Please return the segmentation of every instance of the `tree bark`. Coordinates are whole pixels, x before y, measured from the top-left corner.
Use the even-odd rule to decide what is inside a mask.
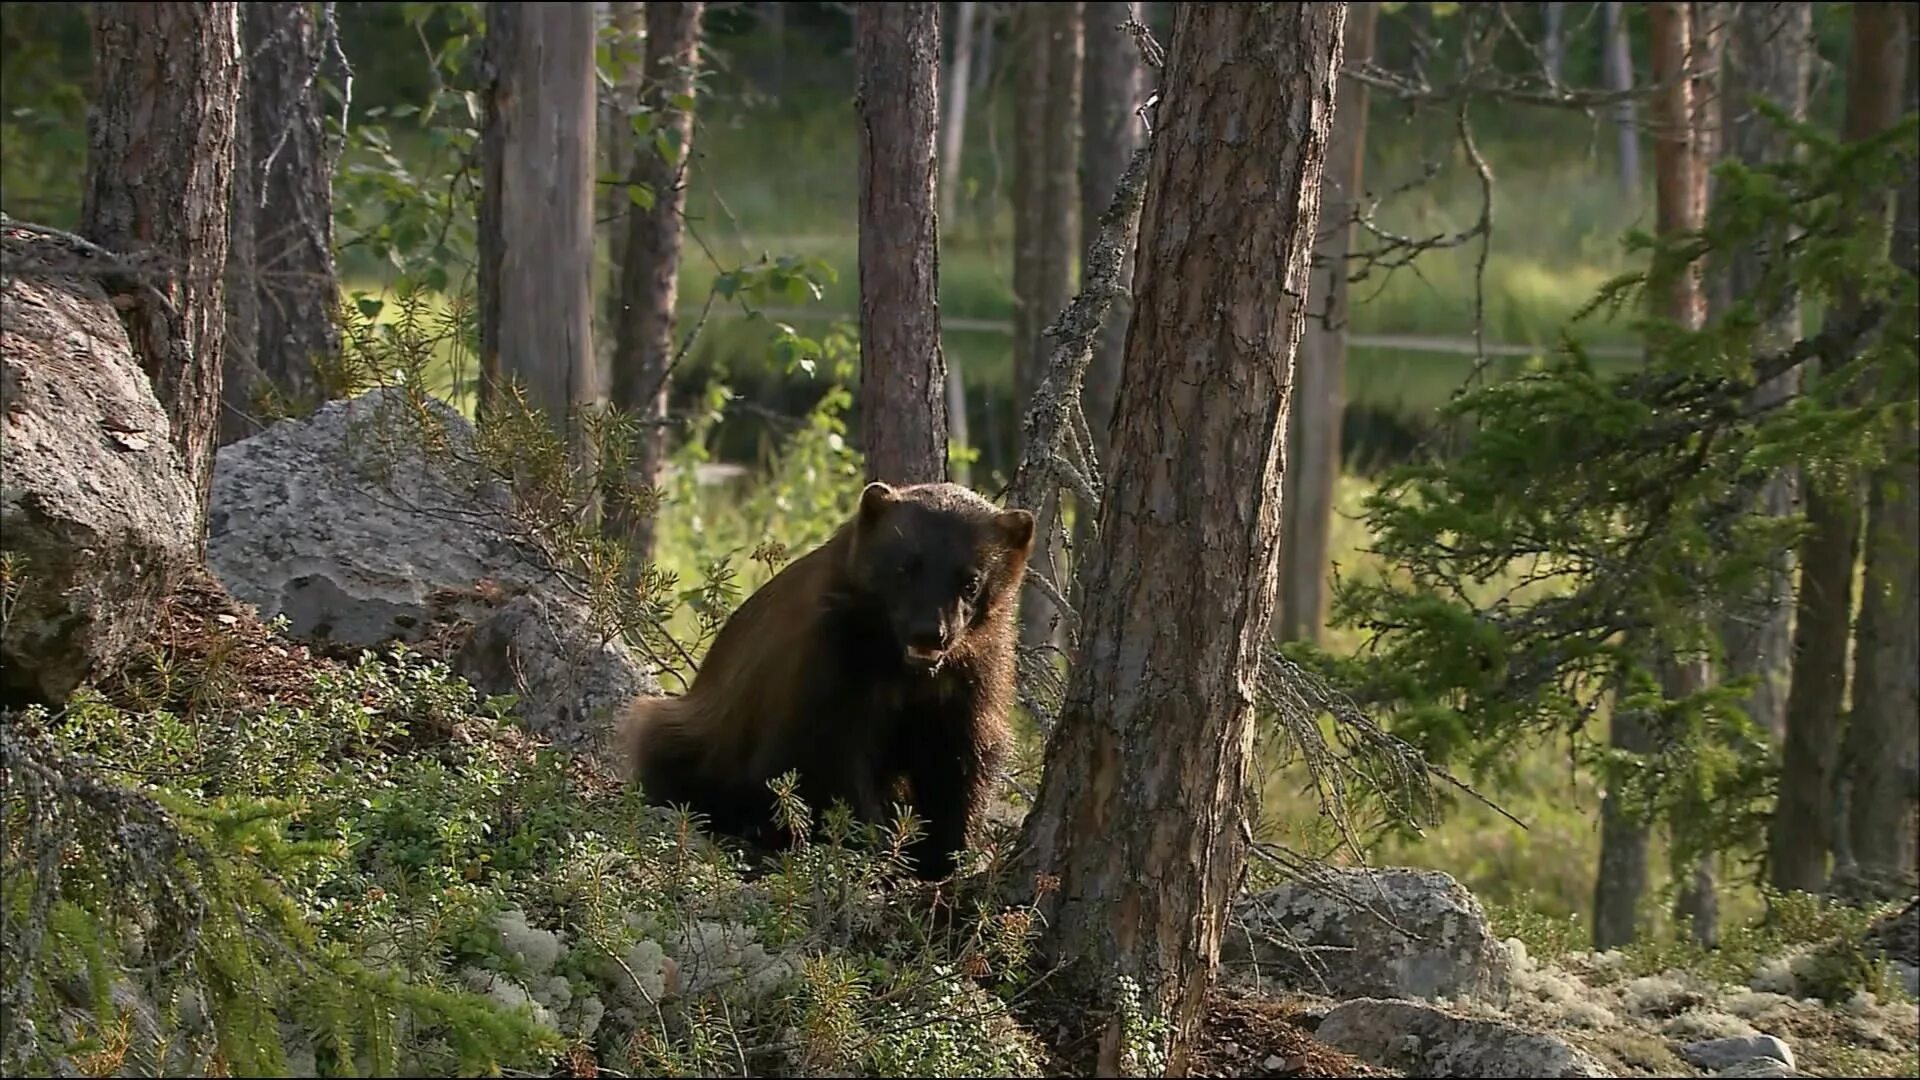
[[[1703,162],[1698,158],[1698,115],[1694,106],[1694,84],[1687,75],[1694,47],[1691,12],[1687,3],[1668,2],[1649,4],[1651,76],[1660,89],[1654,100],[1656,179],[1656,231],[1667,238],[1698,228],[1704,208]],[[1602,802],[1602,844],[1595,887],[1594,930],[1596,949],[1608,949],[1631,943],[1637,932],[1637,909],[1647,883],[1647,824],[1623,806],[1618,794],[1609,789]],[[1659,314],[1688,328],[1699,329],[1706,315],[1700,266],[1691,263],[1666,280],[1651,283],[1652,301]],[[1661,654],[1655,658],[1666,698],[1681,698],[1702,689],[1707,675],[1696,661]],[[1610,743],[1616,749],[1643,755],[1651,749],[1651,736],[1640,717],[1619,710],[1610,722]],[[1690,907],[1704,904],[1710,894],[1696,894]]]
[[[1078,656],[1061,716],[1049,738],[1045,776],[1023,837],[1040,873],[1058,882],[1045,896],[1043,956],[1069,962],[1069,991],[1108,1007],[1120,976],[1136,981],[1145,1018],[1169,1022],[1168,1073],[1182,1075],[1246,853],[1243,812],[1252,735],[1252,691],[1276,591],[1280,487],[1289,385],[1301,326],[1347,6],[1220,4],[1177,7],[1136,265],[1136,296],[1112,434],[1115,442]],[[1125,1075],[1146,1063],[1125,1060],[1124,1020],[1115,1014],[1101,1040],[1097,1075]]]
[[[341,344],[336,318],[339,290],[332,249],[332,153],[327,142],[316,75],[326,59],[313,5],[308,3],[252,3],[241,14],[245,57],[241,115],[237,122],[228,291],[229,307],[221,429],[222,443],[245,438],[263,427],[258,402],[267,395],[303,412],[321,403],[315,358],[336,354]]]
[[[931,3],[863,4],[855,8],[855,52],[858,71],[857,108],[861,130],[859,262],[861,305],[861,405],[868,480],[899,485],[943,481],[947,478],[946,372],[941,343],[938,295],[939,241],[936,210],[939,49],[939,5]]]
[[[1766,100],[1797,119],[1805,118],[1812,49],[1812,15],[1810,3],[1737,3],[1730,30],[1721,79],[1721,156],[1755,166],[1784,160],[1793,154],[1792,141],[1756,109],[1755,100]],[[1792,552],[1783,550],[1753,602],[1722,620],[1721,631],[1729,680],[1754,676],[1759,680],[1745,703],[1749,715],[1779,738],[1784,734],[1784,709],[1791,650]],[[1779,228],[1753,247],[1731,252],[1715,270],[1710,302],[1716,314],[1729,310],[1738,299],[1754,299],[1770,252],[1782,250],[1792,238]],[[1783,297],[1756,337],[1755,348],[1769,351],[1787,348],[1801,334],[1801,308],[1797,294]],[[1770,516],[1781,517],[1796,512],[1799,483],[1798,470],[1783,469],[1769,481],[1760,496],[1761,508]],[[1796,368],[1758,389],[1754,407],[1766,408],[1798,393],[1802,373]]]
[[[1022,450],[1020,428],[1038,380],[1035,351],[1039,336],[1041,298],[1039,294],[1047,187],[1047,100],[1051,21],[1045,4],[1024,4],[1013,9],[1011,55],[1016,102],[1012,184],[1014,264],[1013,268],[1014,314],[1012,371],[1014,390],[1014,460]]]
[[[1351,229],[1347,221],[1361,193],[1369,96],[1366,85],[1349,79],[1342,86],[1335,117],[1328,165],[1322,179],[1321,220],[1310,292],[1310,315],[1303,337],[1289,435],[1289,458],[1282,504],[1281,586],[1276,638],[1319,642],[1326,613],[1331,521],[1339,476],[1347,313],[1347,253]],[[1343,62],[1350,67],[1371,59],[1378,8],[1374,3],[1349,3]]]
[[[1603,4],[1604,40],[1603,66],[1608,91],[1623,93],[1632,89],[1634,81],[1632,55],[1626,24],[1625,5],[1617,0],[1609,0]],[[1612,107],[1617,140],[1617,168],[1622,193],[1630,203],[1638,203],[1641,165],[1635,107],[1631,98],[1622,98]]]
[[[638,423],[623,479],[630,488],[657,495],[668,457],[666,420],[675,347],[674,318],[683,236],[686,167],[691,158],[694,111],[681,105],[694,96],[703,2],[652,2],[645,5],[646,36],[639,95],[655,116],[655,130],[667,143],[668,158],[651,142],[638,147],[632,162],[632,181],[652,191],[651,206],[630,205],[621,267],[621,302],[611,374],[611,405]],[[631,558],[643,563],[652,557],[655,533],[652,511],[623,497],[609,514],[615,535],[625,536]],[[639,501],[652,502],[647,493]]]
[[[1911,779],[1920,765],[1920,655],[1920,494],[1915,462],[1920,460],[1920,428],[1910,419],[1888,434],[1887,462],[1870,477],[1865,542],[1865,575],[1856,645],[1854,703],[1842,751],[1848,791],[1845,833],[1855,868],[1869,881],[1903,888],[1916,863],[1911,824],[1916,793]],[[1893,260],[1911,276],[1920,274],[1920,173],[1911,170],[1899,192],[1892,241]],[[1920,109],[1920,26],[1908,26],[1907,110]]]
[[[115,282],[131,344],[169,417],[172,438],[199,496],[198,516],[204,526],[221,399],[225,288],[233,156],[241,80],[237,3],[102,3],[93,5],[92,37],[96,88],[88,122],[89,149],[80,233],[110,252],[154,259],[163,271],[145,284]]]
[[[1861,495],[1857,481],[1849,480],[1833,485],[1811,481],[1807,486],[1807,530],[1798,553],[1802,571],[1794,636],[1794,661],[1786,713],[1786,737],[1768,854],[1771,883],[1780,890],[1824,891],[1829,877],[1828,856],[1835,837],[1835,771],[1847,682],[1847,654],[1852,615],[1852,578],[1860,544]],[[1853,7],[1852,46],[1843,136],[1848,141],[1864,141],[1883,132],[1898,120],[1908,44],[1902,4],[1861,2]],[[1858,209],[1869,220],[1883,220],[1888,207],[1886,192]],[[1852,298],[1842,297],[1840,307],[1852,306]]]
[[[595,37],[592,6],[492,2],[487,10],[487,127],[483,139],[485,169],[480,216],[481,408],[490,411],[504,403],[510,384],[522,386],[528,407],[542,411],[551,425],[567,434],[574,453],[583,457],[588,450],[576,410],[598,407],[601,392],[592,340],[593,187],[595,151]]]

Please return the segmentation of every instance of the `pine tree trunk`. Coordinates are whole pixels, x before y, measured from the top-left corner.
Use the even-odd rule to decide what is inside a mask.
[[[1113,457],[1077,657],[1061,717],[1049,737],[1045,776],[1023,838],[1038,871],[1059,886],[1047,893],[1042,956],[1072,963],[1063,986],[1083,1006],[1112,1008],[1118,978],[1135,980],[1146,1019],[1170,1023],[1169,1074],[1182,1076],[1245,857],[1244,802],[1252,736],[1252,690],[1276,590],[1282,445],[1333,107],[1346,5],[1181,5],[1176,11],[1136,264],[1136,295],[1115,419]],[[1109,1012],[1096,1075],[1122,1076],[1150,1064],[1128,1059],[1122,1019]]]
[[[1038,381],[1038,364],[1035,353],[1042,324],[1040,286],[1043,267],[1042,248],[1045,228],[1048,162],[1047,111],[1039,105],[1047,100],[1051,20],[1044,4],[1021,4],[1013,10],[1011,55],[1016,103],[1013,162],[1014,262],[1013,270],[1014,314],[1012,371],[1014,388],[1013,456],[1016,461],[1022,449],[1021,425]]]
[[[1369,95],[1366,85],[1349,79],[1341,87],[1321,200],[1321,220],[1310,294],[1308,323],[1303,335],[1289,435],[1289,453],[1282,510],[1283,527],[1280,608],[1275,630],[1277,639],[1319,641],[1324,625],[1330,557],[1330,527],[1339,475],[1347,318],[1347,252],[1351,229],[1346,223],[1361,192]],[[1366,62],[1372,55],[1377,6],[1372,3],[1349,3],[1343,62],[1350,67]]]
[[[1083,4],[1077,1],[1043,4],[1048,27],[1047,93],[1044,106],[1045,166],[1036,269],[1031,388],[1043,375],[1055,342],[1045,334],[1046,327],[1062,313],[1072,296],[1080,236],[1077,220],[1082,69],[1084,55]],[[1061,510],[1057,496],[1048,496],[1037,514],[1037,541],[1030,565],[1062,587],[1069,579],[1057,525]],[[1061,614],[1038,588],[1028,587],[1022,601],[1023,642],[1031,647],[1060,642],[1064,630]],[[1018,420],[1024,425],[1024,408]]]
[[[686,168],[692,157],[693,111],[675,102],[694,96],[703,2],[650,2],[645,5],[646,34],[640,96],[653,111],[655,128],[671,156],[664,156],[651,137],[635,149],[631,179],[652,192],[651,206],[633,205],[627,217],[628,232],[620,266],[620,306],[611,374],[610,401],[614,408],[638,422],[624,480],[634,489],[658,492],[668,460],[666,420],[675,347],[674,314],[683,237]],[[623,498],[610,516],[615,535],[625,536],[631,557],[640,563],[652,558],[655,532],[652,514],[643,506],[631,506]]]
[[[1622,93],[1632,89],[1634,81],[1633,65],[1624,4],[1615,0],[1602,3],[1604,32],[1603,65],[1607,90]],[[1638,203],[1640,176],[1639,133],[1632,98],[1623,98],[1612,107],[1617,141],[1617,168],[1622,193],[1629,203]]]
[[[1794,661],[1787,705],[1785,746],[1768,854],[1771,883],[1780,890],[1824,891],[1828,880],[1830,847],[1835,837],[1835,776],[1847,679],[1848,646],[1852,617],[1852,578],[1860,544],[1861,493],[1857,481],[1831,485],[1810,481],[1807,486],[1807,532],[1798,554],[1802,571],[1794,636]],[[1902,75],[1908,49],[1902,3],[1859,3],[1853,7],[1853,35],[1843,136],[1848,141],[1864,141],[1887,130],[1898,119],[1903,87]],[[1883,219],[1888,205],[1884,194],[1859,209],[1868,220]]]
[[[321,96],[315,76],[326,60],[314,5],[307,3],[250,3],[242,11],[245,69],[241,113],[237,126],[233,195],[228,293],[229,315],[221,431],[222,443],[247,437],[262,428],[257,402],[265,395],[303,412],[321,403],[314,358],[332,356],[341,348],[336,316],[340,293],[332,251],[332,155],[326,138]]]
[[[1691,12],[1687,3],[1666,2],[1649,4],[1651,76],[1661,89],[1654,100],[1656,175],[1656,230],[1670,237],[1698,227],[1705,204],[1693,84],[1687,76],[1693,45]],[[1647,886],[1647,824],[1622,805],[1618,793],[1609,789],[1602,803],[1602,843],[1595,889],[1594,930],[1596,948],[1607,949],[1631,943],[1637,931],[1637,908]],[[1650,283],[1660,315],[1690,328],[1701,327],[1706,312],[1699,265],[1689,265],[1669,280]],[[1696,661],[1663,655],[1655,658],[1666,698],[1681,698],[1703,687],[1706,676]],[[1643,754],[1653,749],[1642,719],[1623,710],[1612,715],[1609,738],[1614,749]]]
[[[1810,3],[1738,3],[1731,26],[1721,82],[1721,156],[1752,165],[1783,161],[1792,154],[1792,141],[1756,109],[1755,99],[1765,100],[1799,120],[1805,117],[1812,45],[1812,15]],[[1721,628],[1728,680],[1757,676],[1759,681],[1745,703],[1749,715],[1779,738],[1784,734],[1784,705],[1790,662],[1793,565],[1790,551],[1782,551],[1759,595],[1723,620]],[[1791,238],[1780,228],[1757,245],[1733,252],[1715,270],[1711,301],[1717,311],[1727,310],[1737,298],[1752,298],[1761,280],[1768,251],[1780,251]],[[1756,341],[1756,348],[1768,351],[1783,349],[1799,338],[1802,320],[1798,296],[1788,296],[1767,319]],[[1796,512],[1799,482],[1797,470],[1783,469],[1768,482],[1759,498],[1765,514],[1778,517]],[[1798,393],[1802,373],[1796,368],[1757,390],[1754,405],[1765,408]]]
[[[225,283],[234,145],[242,76],[236,3],[101,3],[91,6],[95,90],[88,118],[88,160],[80,230],[86,238],[119,255],[143,254],[164,264],[166,276],[150,278],[151,289],[136,283],[114,283],[131,344],[170,419],[172,438],[200,499],[197,514],[204,523],[219,417],[225,325]]]
[[[868,479],[899,485],[943,481],[947,478],[946,383],[938,307],[939,240],[936,216],[939,52],[939,8],[933,3],[862,4],[855,9],[855,52],[859,84],[856,98],[861,133],[859,278],[861,301],[861,404]]]
[[[1920,457],[1920,428],[1910,419],[1888,435],[1887,462],[1870,477],[1865,544],[1865,575],[1856,645],[1854,703],[1842,751],[1848,791],[1845,836],[1858,872],[1885,892],[1888,886],[1903,888],[1916,865],[1911,823],[1916,796],[1912,779],[1920,763],[1920,625],[1920,492],[1914,464]],[[1892,240],[1893,258],[1910,275],[1920,274],[1920,173],[1910,171],[1899,193]],[[1920,53],[1915,52],[1916,27],[1908,27],[1907,110],[1920,109]]]

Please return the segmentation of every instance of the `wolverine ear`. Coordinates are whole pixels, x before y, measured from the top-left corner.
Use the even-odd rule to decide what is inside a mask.
[[[1023,509],[1000,511],[994,518],[994,522],[1009,550],[1024,556],[1030,553],[1035,531],[1035,519],[1032,513]]]
[[[867,485],[861,496],[858,515],[862,526],[871,525],[885,509],[897,501],[897,494],[891,486],[883,482],[876,481]]]

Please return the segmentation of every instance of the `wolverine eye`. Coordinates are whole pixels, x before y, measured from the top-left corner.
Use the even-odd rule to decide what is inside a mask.
[[[983,583],[982,575],[976,571],[971,571],[963,574],[961,584],[962,591],[968,595],[976,594],[980,589]]]

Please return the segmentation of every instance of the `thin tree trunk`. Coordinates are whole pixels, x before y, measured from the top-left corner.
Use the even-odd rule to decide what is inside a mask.
[[[643,4],[634,0],[619,0],[608,5],[611,33],[608,41],[612,86],[607,95],[606,115],[601,127],[600,150],[607,176],[632,178],[637,156],[652,149],[634,135],[629,117],[639,105],[643,80],[645,49]],[[603,287],[604,308],[596,332],[596,342],[615,341],[624,299],[621,286],[631,228],[630,215],[639,212],[626,186],[614,184],[596,185],[599,205],[595,221],[608,224],[608,277]]]
[[[172,438],[201,502],[195,513],[204,526],[221,401],[225,286],[234,144],[242,79],[237,3],[101,3],[93,5],[92,38],[96,87],[88,119],[88,159],[80,231],[89,240],[121,255],[145,254],[159,261],[166,273],[148,288],[130,282],[117,289],[130,342],[170,420]]]
[[[965,143],[965,128],[973,81],[972,74],[977,2],[966,0],[956,5],[953,53],[947,72],[942,158],[940,220],[950,230],[958,225],[957,209],[963,184],[962,155]],[[946,358],[946,396],[949,439],[958,448],[972,447],[968,422],[966,389],[959,357]],[[965,461],[949,462],[952,479],[963,486],[971,483],[970,469]]]
[[[939,49],[939,4],[893,3],[856,6],[854,30],[858,86],[856,100],[861,131],[859,260],[862,421],[868,478],[898,485],[942,481],[947,477],[947,409],[938,299],[939,241],[936,210]]]
[[[1350,79],[1343,83],[1334,120],[1330,155],[1323,178],[1321,221],[1309,300],[1309,320],[1303,336],[1289,435],[1289,458],[1282,504],[1281,587],[1276,633],[1279,640],[1320,640],[1326,612],[1331,520],[1339,476],[1346,340],[1348,219],[1361,191],[1369,97],[1366,85]],[[1378,8],[1374,3],[1350,3],[1344,43],[1345,66],[1353,67],[1371,59]]]
[[[1811,3],[1738,3],[1731,26],[1721,82],[1721,156],[1754,166],[1786,160],[1793,152],[1791,139],[1761,114],[1754,102],[1763,99],[1799,120],[1805,117],[1812,50]],[[1791,650],[1792,552],[1783,550],[1753,604],[1731,612],[1720,626],[1728,679],[1759,678],[1745,705],[1750,716],[1779,738],[1784,734],[1784,709]],[[1730,309],[1737,299],[1754,300],[1770,252],[1782,250],[1792,238],[1781,228],[1753,247],[1731,252],[1715,271],[1710,303],[1717,314]],[[1781,350],[1797,340],[1803,326],[1798,294],[1782,296],[1757,336],[1755,349]],[[1768,482],[1760,496],[1761,508],[1770,516],[1781,517],[1796,512],[1799,482],[1797,469],[1783,469]],[[1802,373],[1795,368],[1757,390],[1754,406],[1766,408],[1798,393]]]
[[[488,5],[487,52],[492,80],[488,88],[480,270],[483,405],[490,410],[502,403],[509,384],[522,387],[529,408],[541,410],[556,429],[569,431],[577,449],[582,449],[573,410],[597,406],[600,392],[591,334],[595,121],[593,10],[589,5],[542,5],[496,1]]]
[[[1786,738],[1768,854],[1771,883],[1780,890],[1824,891],[1828,880],[1828,859],[1835,836],[1835,771],[1847,682],[1847,651],[1852,619],[1852,579],[1860,544],[1861,494],[1857,480],[1828,486],[1810,477],[1807,487],[1807,531],[1798,554],[1802,571],[1794,638],[1794,661],[1786,713]],[[1883,132],[1898,120],[1908,43],[1902,3],[1858,3],[1853,8],[1853,36],[1843,136],[1848,141],[1864,141]],[[1884,219],[1889,191],[1858,209],[1869,220]],[[1840,307],[1850,307],[1857,301],[1843,296]]]
[[[1043,212],[1036,222],[1038,229],[1034,322],[1029,389],[1037,383],[1054,343],[1045,333],[1046,327],[1062,313],[1072,295],[1080,235],[1077,222],[1082,68],[1084,53],[1083,4],[1076,1],[1043,4],[1048,30],[1047,92],[1044,109],[1044,146]],[[1057,524],[1062,510],[1057,496],[1048,496],[1037,515],[1037,541],[1030,565],[1059,585],[1069,580]],[[1038,587],[1028,587],[1022,602],[1023,642],[1031,647],[1059,641],[1064,629],[1060,613]],[[1025,407],[1018,418],[1024,427]]]
[[[973,56],[974,11],[977,5],[973,0],[965,0],[955,5],[953,48],[945,80],[946,106],[942,119],[942,135],[940,217],[943,222],[957,222],[957,205],[962,182],[961,165],[971,80],[970,74]]]
[[[1145,78],[1139,50],[1121,25],[1142,20],[1141,3],[1135,2],[1092,2],[1085,4],[1085,51],[1080,190],[1080,223],[1089,235],[1112,199],[1116,185],[1145,133],[1136,111],[1144,102]],[[1131,309],[1130,295],[1116,296],[1089,365],[1083,389],[1083,406],[1099,463],[1104,470],[1110,455],[1108,428],[1117,391]],[[1133,274],[1131,252],[1123,259],[1119,287],[1130,290]]]
[[[1561,3],[1548,2],[1540,5],[1543,11],[1542,60],[1547,77],[1557,84],[1561,80],[1564,63],[1563,7]]]
[[[631,558],[641,564],[652,558],[655,533],[652,510],[668,459],[667,418],[672,364],[675,353],[674,314],[683,237],[686,168],[691,159],[694,111],[680,106],[694,95],[703,2],[650,2],[645,9],[646,33],[640,95],[653,112],[656,131],[662,132],[670,158],[650,143],[638,147],[632,163],[632,179],[652,193],[651,205],[634,205],[628,215],[628,234],[621,267],[621,306],[611,378],[611,405],[638,424],[623,478],[640,505],[619,499],[612,519],[616,535],[625,536]]]
[[[230,265],[239,276],[228,279],[229,314],[221,429],[223,444],[260,431],[259,401],[265,396],[302,413],[321,404],[315,358],[334,355],[341,347],[336,317],[339,294],[332,249],[332,153],[327,142],[316,75],[324,62],[322,32],[310,3],[251,3],[242,12],[245,65],[242,116],[237,123],[232,230]]]
[[[1035,350],[1039,337],[1041,297],[1038,292],[1043,263],[1041,255],[1046,207],[1047,147],[1046,110],[1035,105],[1047,101],[1050,20],[1044,4],[1022,4],[1013,10],[1012,63],[1017,103],[1013,160],[1013,285],[1015,309],[1012,346],[1014,457],[1017,461],[1023,445],[1020,428],[1037,381]]]
[[[1045,775],[1022,839],[1056,889],[1046,892],[1042,956],[1074,964],[1065,975],[1078,1002],[1112,1009],[1118,979],[1134,980],[1146,1020],[1169,1022],[1168,1074],[1182,1076],[1246,853],[1243,811],[1252,736],[1252,689],[1276,589],[1282,444],[1333,105],[1346,5],[1218,5],[1178,7],[1142,221],[1136,297],[1113,429],[1113,461],[1087,597],[1082,643],[1060,719],[1050,735]],[[1096,1075],[1136,1074],[1151,1064],[1127,1059],[1120,1017],[1109,1012]]]
[[[1613,0],[1603,3],[1604,40],[1603,65],[1608,91],[1623,93],[1632,89],[1634,82],[1632,54],[1623,3]],[[1623,98],[1612,108],[1617,138],[1617,167],[1622,193],[1631,204],[1638,201],[1640,185],[1640,155],[1635,106],[1631,98]]]
[[[1656,173],[1656,230],[1670,238],[1698,227],[1704,207],[1692,81],[1686,77],[1693,48],[1691,18],[1688,4],[1668,2],[1649,4],[1651,75],[1661,88],[1654,101]],[[1602,844],[1596,881],[1594,923],[1596,948],[1607,949],[1630,943],[1636,934],[1638,905],[1646,887],[1647,827],[1609,790],[1602,803]],[[1695,264],[1681,269],[1668,280],[1651,284],[1661,316],[1693,329],[1704,322],[1705,306],[1700,268]],[[1666,698],[1685,697],[1703,687],[1706,674],[1694,660],[1663,655],[1656,658]],[[1650,736],[1640,718],[1622,710],[1614,715],[1609,729],[1613,748],[1639,754],[1648,753]]]
[[[1910,420],[1888,434],[1887,461],[1870,479],[1865,544],[1865,576],[1856,646],[1854,704],[1842,750],[1848,792],[1845,834],[1857,871],[1884,894],[1905,888],[1916,859],[1910,828],[1916,793],[1911,779],[1920,762],[1920,624],[1920,489],[1914,470],[1920,458],[1920,427]],[[1920,173],[1910,170],[1899,192],[1892,241],[1893,260],[1912,276],[1920,272]],[[1920,109],[1920,33],[1908,26],[1907,110]]]

